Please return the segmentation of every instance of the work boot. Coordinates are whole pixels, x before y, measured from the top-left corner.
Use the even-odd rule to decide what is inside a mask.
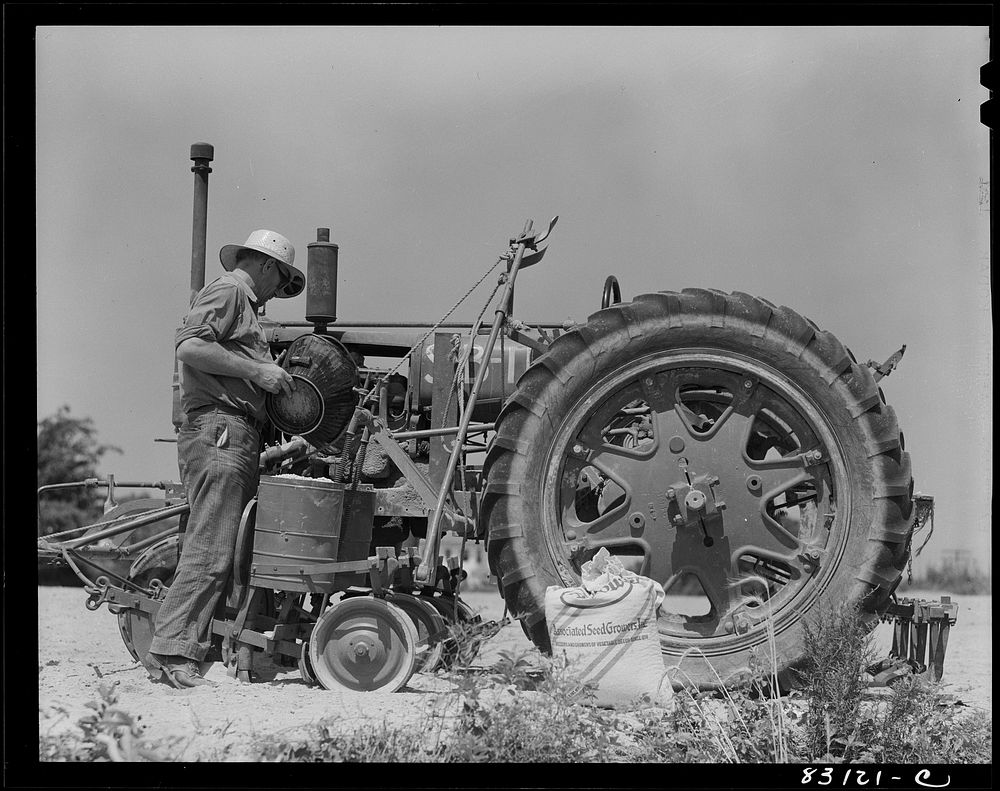
[[[186,657],[177,655],[167,656],[148,652],[143,662],[152,680],[166,682],[178,689],[182,689],[205,685],[215,684],[201,675],[199,663]]]

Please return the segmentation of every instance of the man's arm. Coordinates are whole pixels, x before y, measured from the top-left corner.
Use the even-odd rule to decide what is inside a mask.
[[[176,349],[177,359],[187,365],[210,374],[223,375],[248,380],[270,393],[283,392],[289,395],[294,388],[293,379],[289,373],[274,363],[260,362],[238,356],[215,342],[196,337],[191,337],[181,342]]]

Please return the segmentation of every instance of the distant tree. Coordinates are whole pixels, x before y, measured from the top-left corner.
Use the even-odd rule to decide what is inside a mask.
[[[62,405],[55,414],[39,421],[37,435],[38,465],[38,486],[78,481],[97,477],[97,468],[103,456],[109,452],[122,453],[121,448],[98,442],[96,429],[91,419],[71,417],[69,406]],[[45,535],[85,525],[94,521],[102,514],[103,493],[98,489],[82,487],[48,492],[39,500],[38,536]]]

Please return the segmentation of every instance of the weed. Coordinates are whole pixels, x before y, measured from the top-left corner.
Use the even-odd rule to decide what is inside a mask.
[[[343,734],[331,723],[320,724],[315,738],[296,742],[263,743],[261,747],[263,760],[275,761],[490,762],[536,762],[624,760],[627,755],[614,728],[614,714],[592,710],[582,704],[592,692],[566,671],[564,659],[544,660],[540,667],[533,667],[524,654],[504,653],[490,675],[455,674],[457,697],[447,703],[445,709],[430,712],[420,725],[394,729],[385,723]]]
[[[532,652],[526,649],[515,650],[503,649],[498,652],[499,659],[493,667],[493,677],[503,682],[514,685],[521,689],[533,688],[534,681],[540,673],[531,660]]]
[[[921,677],[909,676],[893,684],[894,695],[886,701],[868,706],[862,711],[856,737],[861,761],[896,763],[992,763],[992,718],[985,712],[967,712]]]
[[[614,760],[625,757],[616,747],[617,735],[607,727],[609,718],[604,712],[592,711],[584,704],[593,691],[578,681],[567,669],[565,658],[544,659],[538,677],[531,678],[517,656],[509,656],[499,664],[499,693],[485,697],[479,692],[465,698],[456,734],[448,746],[448,761],[532,762]],[[531,684],[535,691],[525,691],[523,686]]]
[[[437,751],[429,747],[419,729],[392,728],[383,722],[376,726],[366,726],[348,734],[339,733],[331,724],[320,724],[314,737],[293,742],[264,740],[258,744],[263,762],[370,762],[403,763],[438,760]]]
[[[806,748],[810,755],[825,760],[841,759],[849,762],[857,752],[857,730],[862,702],[866,687],[863,670],[874,662],[873,640],[858,607],[834,607],[828,605],[817,609],[817,615],[803,621],[806,662],[801,671],[804,695],[808,701],[805,723]]]
[[[967,715],[934,685],[922,677],[904,677],[893,684],[891,696],[885,701],[867,700],[863,669],[871,664],[874,653],[870,632],[857,608],[826,610],[821,620],[808,622],[805,629],[806,664],[801,675],[805,682],[802,692],[806,705],[802,750],[804,760],[817,761],[919,763],[952,762],[967,763],[992,762],[992,726],[989,716],[978,714]]]
[[[152,761],[170,761],[173,757],[163,747],[140,739],[144,727],[139,722],[140,717],[130,715],[118,706],[118,682],[101,681],[98,687],[99,699],[84,704],[92,711],[80,718],[77,731],[64,732],[57,735],[47,734],[40,738],[39,761],[101,761],[130,762],[147,760]]]
[[[897,683],[890,698],[876,703],[868,698],[864,672],[874,653],[869,629],[858,610],[828,608],[805,626],[805,662],[798,675],[803,688],[778,698],[772,655],[752,658],[754,676],[765,680],[726,685],[719,678],[720,690],[706,693],[687,688],[676,695],[673,715],[647,722],[638,740],[638,760],[680,762],[840,762],[857,761],[877,763],[992,762],[992,722],[987,712],[966,713],[938,688],[919,677],[906,678]],[[678,670],[676,679],[683,681],[686,675]]]
[[[685,689],[675,694],[673,711],[668,715],[647,720],[639,738],[640,760],[649,761],[713,763],[777,763],[796,759],[797,729],[792,721],[794,703],[760,694],[760,689],[751,685],[710,692],[701,692]],[[782,724],[780,732],[776,724],[780,716]]]
[[[478,654],[482,641],[477,632],[474,625],[459,621],[454,621],[447,624],[448,633],[445,639],[445,653],[452,658],[451,667],[466,668],[472,664]]]

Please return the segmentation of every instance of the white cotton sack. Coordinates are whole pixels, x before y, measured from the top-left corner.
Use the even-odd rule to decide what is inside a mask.
[[[566,655],[569,670],[582,682],[596,686],[596,697],[592,702],[601,707],[624,707],[640,703],[646,698],[653,705],[665,706],[671,703],[673,691],[662,657],[657,626],[657,611],[664,597],[662,586],[655,581],[626,570],[617,558],[602,547],[592,560],[584,564],[581,570],[582,585],[574,587],[548,586],[545,596],[545,615],[554,656]]]

